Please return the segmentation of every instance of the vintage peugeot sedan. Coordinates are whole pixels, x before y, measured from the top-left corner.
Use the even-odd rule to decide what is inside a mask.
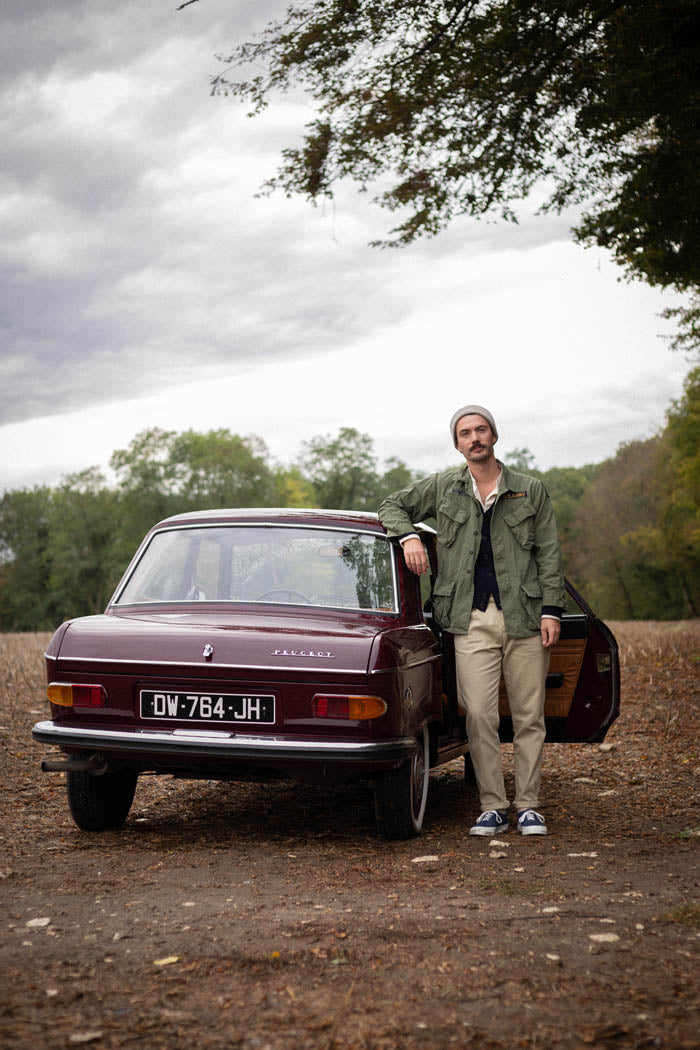
[[[127,817],[141,772],[210,779],[282,778],[323,783],[373,779],[377,828],[387,838],[408,838],[421,832],[431,769],[462,756],[470,772],[465,720],[457,704],[452,639],[431,622],[429,582],[407,571],[399,545],[388,540],[376,514],[318,510],[236,509],[185,513],[160,522],[149,531],[103,614],[66,621],[56,632],[46,654],[51,719],[34,725],[33,737],[60,750],[42,763],[43,770],[65,770],[70,813],[79,828],[95,831],[122,826]],[[619,712],[619,671],[616,642],[610,632],[570,586],[571,607],[564,615],[561,640],[551,654],[546,701],[547,740],[600,742]],[[437,568],[435,534],[428,526],[418,525],[431,561],[433,579]],[[501,731],[503,741],[513,739],[507,696],[502,682]]]

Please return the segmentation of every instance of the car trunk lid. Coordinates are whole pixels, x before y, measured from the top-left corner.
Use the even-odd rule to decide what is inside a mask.
[[[329,614],[322,617],[305,617],[296,607],[293,612],[215,612],[211,611],[113,614],[83,618],[70,624],[62,639],[58,654],[58,666],[64,670],[71,668],[83,671],[90,666],[126,670],[125,664],[141,668],[141,675],[148,664],[148,675],[160,674],[164,668],[181,667],[197,668],[198,675],[216,677],[222,669],[253,669],[279,672],[320,671],[325,674],[343,672],[366,673],[372,643],[380,628],[375,620],[370,622],[354,614],[352,618]]]

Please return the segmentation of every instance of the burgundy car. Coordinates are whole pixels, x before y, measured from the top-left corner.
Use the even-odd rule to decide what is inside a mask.
[[[321,783],[373,778],[377,827],[386,838],[406,838],[419,833],[423,822],[431,768],[462,756],[470,773],[465,720],[457,704],[452,639],[431,622],[429,582],[407,571],[400,548],[388,540],[376,514],[337,511],[241,509],[190,513],[163,520],[148,533],[104,613],[68,621],[56,631],[46,654],[52,718],[34,725],[33,738],[57,746],[62,754],[43,760],[43,770],[66,770],[69,810],[80,829],[99,830],[121,826],[129,813],[139,774],[147,771],[189,778],[228,779],[283,777]],[[618,648],[611,633],[570,586],[571,607],[564,616],[561,641],[552,652],[546,699],[547,740],[600,742],[619,712]],[[502,682],[501,739],[513,739],[507,696]],[[418,525],[435,574],[436,566],[434,531]]]

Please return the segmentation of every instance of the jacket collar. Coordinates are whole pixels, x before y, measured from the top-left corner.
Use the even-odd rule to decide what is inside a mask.
[[[473,479],[467,463],[466,463],[459,469],[459,480],[461,480],[470,493],[473,489]],[[498,487],[499,493],[507,490],[508,486],[507,478],[511,473],[500,460],[496,460],[501,470],[501,474],[498,480]]]
[[[516,492],[522,495],[524,482],[528,480],[529,476],[513,470],[509,468],[497,459],[501,472],[498,484],[499,499],[503,493]],[[473,487],[473,480],[466,462],[458,471],[457,479],[464,487],[466,493],[474,498]]]

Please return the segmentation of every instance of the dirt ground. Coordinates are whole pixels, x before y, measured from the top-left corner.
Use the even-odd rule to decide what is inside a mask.
[[[700,622],[682,624],[615,624],[623,661],[623,713],[603,746],[551,745],[546,750],[543,796],[550,836],[525,840],[512,831],[488,842],[467,835],[479,803],[458,762],[433,773],[424,834],[406,843],[386,843],[375,836],[370,786],[323,790],[290,784],[223,784],[143,777],[124,830],[93,835],[77,831],[68,817],[62,775],[39,772],[44,748],[31,742],[30,727],[45,714],[42,655],[47,635],[0,636],[0,758],[3,782],[0,869],[0,1045],[4,1048],[74,1047],[227,1048],[238,1050],[432,1050],[460,1046],[487,1050],[700,1047],[700,818],[698,788],[700,769]]]

